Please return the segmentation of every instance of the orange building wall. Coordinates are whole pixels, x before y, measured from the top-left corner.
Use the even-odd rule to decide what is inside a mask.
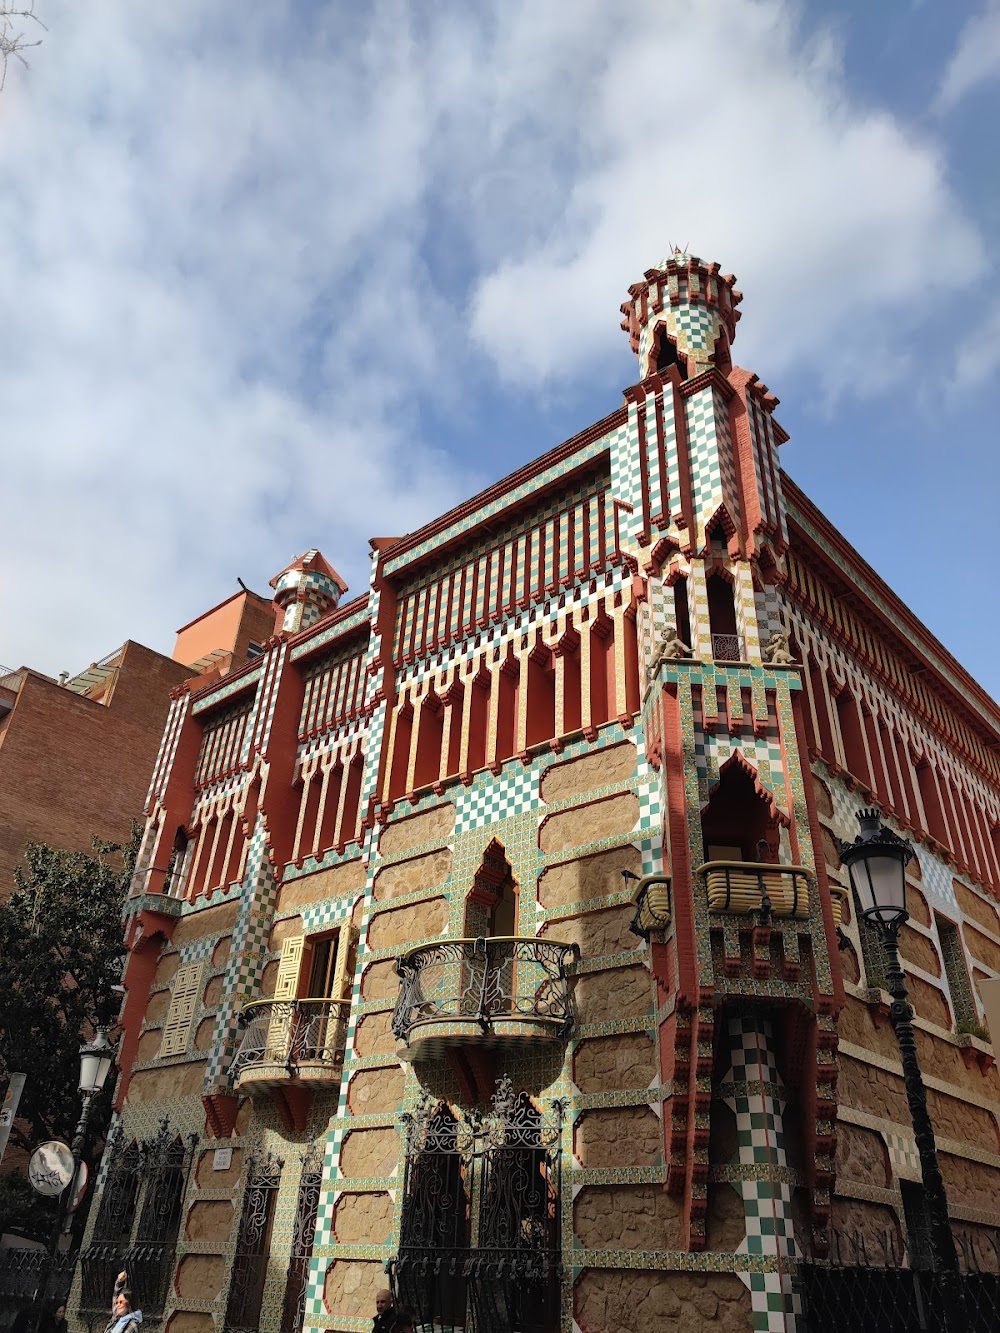
[[[220,649],[232,652],[232,665],[235,670],[246,660],[248,647],[251,642],[262,644],[275,633],[275,608],[272,601],[251,593],[240,592],[178,630],[173,655],[174,660],[189,665]]]

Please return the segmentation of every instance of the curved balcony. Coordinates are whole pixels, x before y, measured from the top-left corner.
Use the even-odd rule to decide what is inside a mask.
[[[777,917],[806,918],[809,910],[809,873],[803,866],[739,861],[711,861],[699,866],[696,872],[704,885],[710,911],[731,914],[765,913]]]
[[[405,1055],[430,1054],[459,1045],[493,1046],[565,1040],[573,1026],[573,1011],[567,966],[578,954],[577,946],[528,936],[445,940],[410,950],[396,961],[401,986],[391,1025]]]
[[[281,1085],[318,1086],[340,1083],[350,1005],[348,1001],[306,998],[289,1001],[262,1000],[247,1005],[239,1015],[243,1035],[230,1070],[234,1088],[249,1091]]]

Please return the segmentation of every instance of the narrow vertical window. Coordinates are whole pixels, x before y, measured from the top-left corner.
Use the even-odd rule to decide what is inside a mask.
[[[287,1280],[279,1333],[301,1333],[304,1320],[309,1266],[315,1235],[322,1181],[322,1151],[314,1147],[307,1156],[303,1164],[293,1228]]]
[[[683,643],[693,648],[691,637],[691,627],[688,594],[688,578],[681,576],[673,583],[673,601],[675,626],[679,636]]]
[[[721,574],[711,573],[706,580],[713,658],[720,661],[738,661],[742,659],[742,645],[737,624],[733,584]]]
[[[227,1330],[256,1329],[259,1325],[264,1288],[267,1276],[275,1202],[283,1164],[281,1160],[270,1156],[250,1158],[235,1253],[233,1257],[224,1324]]]
[[[966,965],[963,946],[958,926],[953,922],[935,913],[935,922],[939,938],[955,1028],[959,1032],[979,1029],[978,1014]]]

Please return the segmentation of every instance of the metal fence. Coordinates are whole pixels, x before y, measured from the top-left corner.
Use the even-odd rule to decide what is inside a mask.
[[[977,1273],[958,1275],[937,1274],[918,1270],[844,1267],[812,1262],[800,1266],[805,1333],[995,1333],[1000,1326],[1000,1275]]]
[[[75,1252],[61,1253],[51,1259],[45,1250],[21,1248],[0,1249],[0,1328],[5,1327],[4,1318],[10,1323],[22,1309],[34,1307],[47,1291],[45,1298],[52,1307],[68,1299],[77,1257]]]
[[[904,1257],[898,1241],[890,1232],[881,1237],[863,1237],[860,1233],[834,1236],[830,1260],[803,1262],[798,1269],[802,1296],[804,1333],[996,1333],[1000,1326],[1000,1251],[1000,1232],[980,1232],[978,1245],[974,1238],[956,1229],[956,1244],[963,1271],[958,1274],[933,1273],[926,1264],[903,1268]]]

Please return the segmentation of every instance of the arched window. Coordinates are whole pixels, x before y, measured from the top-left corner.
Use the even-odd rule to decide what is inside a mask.
[[[677,632],[684,644],[694,648],[691,637],[691,628],[689,604],[688,581],[687,576],[680,576],[674,582],[672,591],[673,595],[674,621]]]
[[[740,860],[758,862],[778,859],[781,819],[772,801],[765,796],[746,761],[734,756],[721,767],[719,780],[702,812],[702,828],[705,860]]]
[[[511,866],[503,846],[496,838],[487,847],[466,899],[464,934],[467,938],[510,936],[515,933],[517,891]]]
[[[655,359],[655,372],[662,374],[666,372],[672,367],[676,366],[682,380],[687,379],[687,358],[678,352],[676,341],[667,334],[666,327],[661,324],[657,332],[657,343]]]

